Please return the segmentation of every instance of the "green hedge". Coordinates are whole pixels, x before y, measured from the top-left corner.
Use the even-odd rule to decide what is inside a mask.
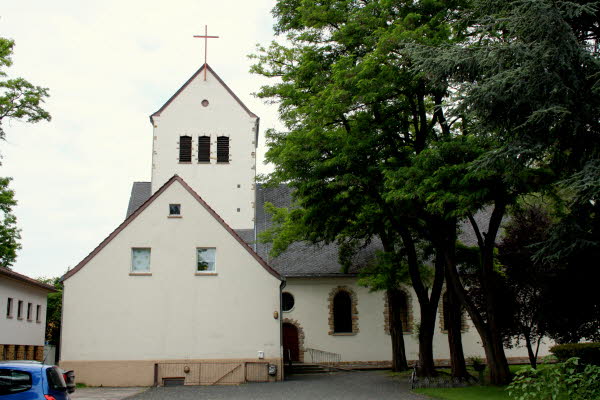
[[[572,357],[579,357],[581,364],[589,364],[600,365],[600,343],[570,343],[568,344],[555,345],[550,350],[559,360],[563,362]]]

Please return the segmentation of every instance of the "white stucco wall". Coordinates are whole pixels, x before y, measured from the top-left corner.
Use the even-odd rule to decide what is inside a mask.
[[[33,345],[40,346],[44,344],[46,317],[47,291],[0,275],[0,344],[27,345]],[[18,320],[17,316],[18,300],[23,300],[23,318]],[[7,318],[7,306],[8,298],[13,298],[12,314],[12,318]],[[32,303],[32,311],[31,320],[27,320],[27,307],[28,303]],[[41,306],[40,322],[36,322],[36,308],[37,304]]]
[[[391,360],[391,336],[384,331],[384,291],[370,293],[369,289],[356,284],[356,278],[288,278],[283,291],[294,295],[295,303],[291,311],[282,313],[284,318],[292,319],[299,322],[305,334],[304,344],[305,348],[313,348],[340,354],[343,361],[378,361]],[[359,333],[351,336],[341,336],[329,335],[329,293],[338,286],[345,286],[353,290],[357,297],[358,319]],[[419,320],[419,307],[416,295],[411,288],[406,288],[410,296],[414,325],[412,334],[405,334],[404,338],[407,357],[410,360],[418,359],[418,344],[416,324]],[[485,357],[479,336],[471,321],[467,319],[468,330],[462,336],[465,357],[474,356]],[[442,332],[438,313],[433,345],[435,359],[449,359],[449,354],[447,334]],[[526,349],[519,347],[505,350],[507,357],[527,357]],[[546,342],[540,349],[540,356],[548,354],[548,346]],[[310,361],[307,353],[305,360]]]
[[[153,193],[175,174],[179,175],[215,209],[223,219],[235,229],[252,229],[254,218],[254,198],[255,162],[257,118],[251,117],[214,76],[208,70],[206,82],[201,72],[154,120],[152,171],[152,189]],[[217,136],[228,136],[230,140],[230,163],[216,163]],[[192,136],[192,163],[179,163],[179,136]],[[197,162],[199,136],[210,136],[211,144],[211,160],[209,164]],[[204,108],[201,103],[206,99],[210,104]]]
[[[273,313],[280,309],[279,291],[280,281],[268,272],[199,204],[179,182],[175,181],[86,265],[64,282],[64,298],[61,361],[91,360],[213,359],[232,358],[257,358],[258,351],[264,351],[266,359],[281,357],[279,319],[274,319]],[[132,247],[151,247],[151,276],[130,276]],[[196,276],[196,247],[216,247],[216,276]],[[181,203],[182,218],[167,218],[169,203]]]

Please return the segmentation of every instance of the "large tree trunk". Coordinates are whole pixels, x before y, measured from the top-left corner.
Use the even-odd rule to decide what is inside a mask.
[[[410,232],[405,227],[397,226],[396,228],[400,232],[407,255],[409,273],[420,307],[419,350],[419,365],[416,372],[420,376],[436,376],[433,353],[433,340],[437,310],[438,305],[444,280],[444,261],[440,256],[436,259],[434,267],[434,277],[430,292],[425,285],[422,278],[414,240]]]
[[[453,251],[445,251],[446,272],[448,285],[454,288],[454,293],[460,301],[464,305],[480,336],[482,341],[490,374],[490,383],[497,385],[509,384],[511,376],[504,350],[503,341],[496,316],[499,305],[495,289],[495,280],[494,255],[495,241],[505,210],[505,202],[497,201],[489,221],[488,232],[482,234],[474,218],[469,215],[469,219],[477,237],[480,250],[481,262],[480,284],[484,295],[485,306],[484,304],[485,319],[468,295],[467,291],[462,283],[457,269]]]
[[[462,309],[461,304],[455,293],[453,288],[448,287],[447,292],[447,301],[444,305],[448,308],[445,311],[446,324],[448,331],[448,340],[450,353],[451,367],[451,371],[452,377],[459,378],[468,378],[469,376],[467,371],[462,343]]]
[[[451,365],[451,373],[453,377],[460,378],[467,378],[470,376],[467,371],[462,343],[462,314],[463,308],[460,299],[449,275],[451,271],[449,269],[448,264],[456,265],[456,241],[457,237],[456,228],[456,219],[438,223],[439,229],[435,237],[436,249],[439,258],[445,261],[444,269],[446,277],[446,286],[447,288],[443,304],[444,310],[444,315],[447,331]]]
[[[531,339],[530,335],[526,333],[524,336],[529,359],[531,367],[535,369],[537,368],[537,358],[533,350]]]
[[[401,308],[400,306],[399,299],[400,293],[398,289],[389,289],[387,292],[389,319],[389,326],[392,344],[392,371],[398,372],[408,370],[405,347],[403,336],[403,329],[404,329],[400,315]]]
[[[419,362],[417,372],[419,376],[434,376],[437,374],[435,367],[433,353],[433,339],[435,327],[435,318],[437,310],[437,306],[433,307],[429,304],[425,306],[421,305],[421,317],[419,333]]]

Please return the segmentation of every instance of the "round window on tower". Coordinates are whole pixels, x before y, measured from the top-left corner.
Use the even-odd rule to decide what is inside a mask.
[[[203,99],[201,103],[203,107],[207,107],[209,105],[209,101],[207,99]]]
[[[289,311],[293,309],[295,303],[294,298],[291,293],[287,292],[283,292],[282,295],[282,310],[285,311]]]

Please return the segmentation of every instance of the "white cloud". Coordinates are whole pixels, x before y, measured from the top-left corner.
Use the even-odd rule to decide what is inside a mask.
[[[32,125],[16,122],[6,124],[7,142],[0,142],[0,152],[3,156],[0,176],[12,176],[18,202],[16,212],[23,237],[21,251],[13,270],[32,276],[59,276],[82,259],[124,219],[132,182],[150,180],[152,128],[147,117],[158,109],[201,65],[204,59],[204,41],[191,36],[204,33],[204,24],[208,25],[210,35],[219,35],[219,39],[209,40],[208,62],[251,110],[261,117],[261,133],[277,124],[276,109],[250,96],[266,81],[248,73],[251,62],[247,58],[258,42],[266,44],[272,40],[272,21],[270,12],[276,0],[232,1],[82,1],[56,0],[52,2],[0,0],[0,36],[15,39],[16,45],[10,75],[24,77],[33,83],[51,89],[47,107],[53,118],[52,122]],[[264,138],[259,150],[259,161],[264,153]],[[269,168],[259,164],[258,172],[264,172]]]

